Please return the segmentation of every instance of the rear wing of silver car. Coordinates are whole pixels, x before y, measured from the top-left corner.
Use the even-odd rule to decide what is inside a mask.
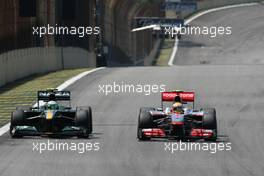
[[[172,92],[162,92],[161,95],[161,107],[163,110],[163,102],[175,102],[175,97],[180,97],[180,98],[182,102],[182,103],[186,103],[191,102],[193,106],[193,110],[194,109],[195,101],[195,93],[193,92],[176,91],[170,91]]]

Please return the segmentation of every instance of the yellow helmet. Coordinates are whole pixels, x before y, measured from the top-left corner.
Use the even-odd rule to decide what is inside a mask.
[[[177,102],[173,104],[172,107],[172,111],[174,112],[183,113],[183,104],[179,102]]]

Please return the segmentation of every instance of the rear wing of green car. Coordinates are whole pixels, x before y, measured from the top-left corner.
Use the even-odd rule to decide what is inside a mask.
[[[70,101],[70,95],[71,95],[70,91],[60,91],[54,90],[56,91],[38,91],[38,101],[42,101],[46,102],[51,101]]]

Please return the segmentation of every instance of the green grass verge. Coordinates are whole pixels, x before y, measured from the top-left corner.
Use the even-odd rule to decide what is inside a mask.
[[[171,54],[172,53],[175,41],[174,39],[164,39],[161,44],[160,50],[158,56],[155,60],[153,64],[153,65],[160,66],[168,66],[168,64]]]
[[[85,71],[89,70],[88,68],[84,68],[82,69],[63,70],[61,71],[53,72],[46,74],[40,74],[36,75],[23,79],[17,81],[0,88],[0,127],[10,121],[10,116],[12,111],[14,111],[17,106],[29,106],[33,105],[34,102],[36,102],[37,95],[37,91],[49,88],[55,88],[62,84],[64,82],[72,77],[77,75]]]

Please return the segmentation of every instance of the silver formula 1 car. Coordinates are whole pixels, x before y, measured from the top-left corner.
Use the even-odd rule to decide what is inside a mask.
[[[161,108],[145,107],[140,108],[138,120],[137,136],[139,140],[149,140],[152,138],[164,138],[185,140],[194,139],[202,139],[210,141],[215,141],[217,138],[217,126],[216,111],[214,108],[210,108],[194,109],[195,92],[173,91],[170,92],[163,92],[161,96],[162,102]],[[174,102],[175,106],[164,108],[163,106],[163,102]],[[192,108],[188,108],[187,105],[188,103],[192,103]]]

